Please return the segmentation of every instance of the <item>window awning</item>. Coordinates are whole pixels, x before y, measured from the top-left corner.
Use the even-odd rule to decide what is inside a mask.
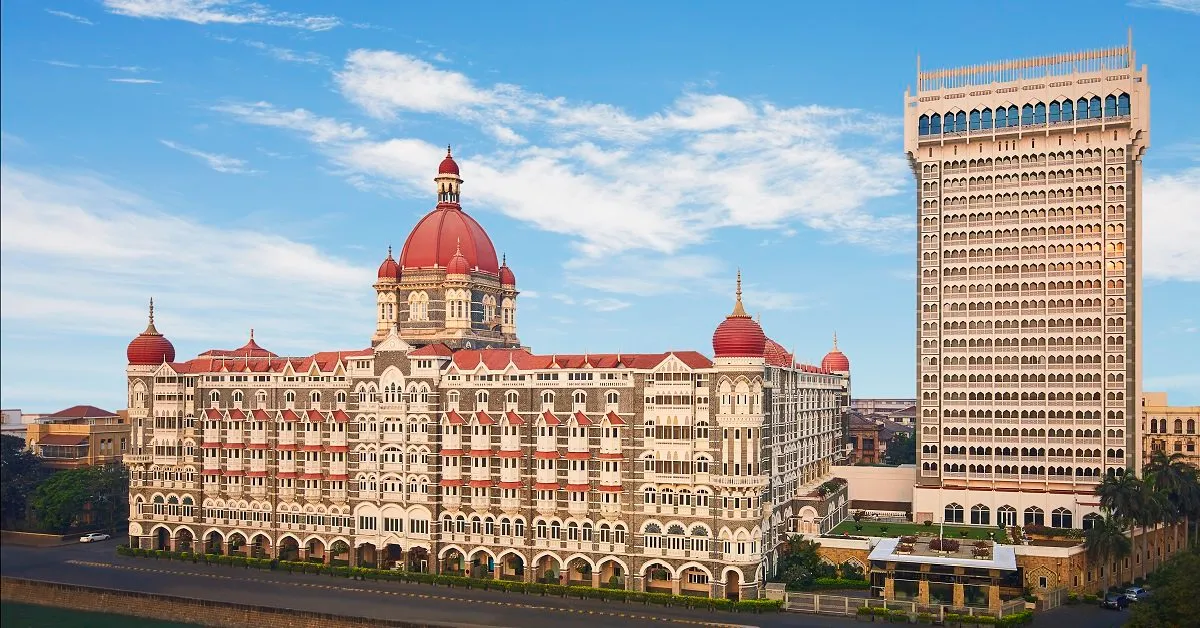
[[[62,434],[49,434],[38,438],[37,445],[70,446],[79,446],[88,444],[88,435]]]

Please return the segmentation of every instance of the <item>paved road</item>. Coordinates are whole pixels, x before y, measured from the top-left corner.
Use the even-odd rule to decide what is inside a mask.
[[[788,613],[762,615],[700,611],[587,600],[580,600],[398,583],[361,582],[340,578],[272,572],[115,556],[115,541],[42,548],[0,545],[0,573],[9,576],[205,599],[374,618],[398,618],[441,623],[452,626],[558,628],[565,622],[585,622],[592,628],[627,626],[743,626],[811,628],[859,625],[855,619]],[[1117,628],[1128,618],[1128,611],[1105,611],[1088,604],[1039,613],[1033,625],[1048,628]]]
[[[856,623],[851,619],[788,614],[751,614],[727,613],[536,596],[398,583],[360,582],[341,578],[269,572],[115,556],[115,541],[50,548],[0,546],[0,573],[10,576],[223,601],[373,618],[401,618],[456,626],[521,627],[562,626],[564,622],[586,622],[590,627],[601,628],[624,626],[723,626],[800,627],[849,626]]]

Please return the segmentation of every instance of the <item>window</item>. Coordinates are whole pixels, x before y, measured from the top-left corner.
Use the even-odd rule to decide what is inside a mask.
[[[543,405],[552,405],[554,401],[554,393],[549,391],[544,391],[541,395],[541,400]]]
[[[1039,508],[1035,506],[1026,509],[1024,513],[1024,525],[1045,525],[1044,512]]]
[[[990,510],[985,506],[981,504],[977,504],[971,508],[971,524],[976,525],[990,525]]]
[[[318,391],[312,391],[310,394],[310,399],[311,403],[315,405],[320,403],[321,399],[321,393]]]
[[[1073,521],[1072,512],[1065,508],[1060,507],[1052,511],[1051,522],[1051,526],[1057,528],[1073,528]]]
[[[944,516],[943,521],[947,523],[964,523],[964,510],[962,506],[956,503],[951,503],[945,507]]]
[[[997,523],[1006,526],[1015,526],[1017,523],[1016,510],[1012,506],[1004,505],[997,510]]]
[[[579,406],[584,406],[586,403],[586,393],[579,391],[575,391],[572,398],[574,405]]]
[[[1082,517],[1082,529],[1086,531],[1091,529],[1098,525],[1102,521],[1102,517],[1098,514],[1094,513],[1090,513]]]
[[[610,405],[617,405],[619,401],[619,395],[616,391],[611,391],[606,394],[606,403]]]

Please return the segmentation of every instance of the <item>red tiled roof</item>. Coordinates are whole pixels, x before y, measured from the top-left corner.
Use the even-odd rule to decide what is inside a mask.
[[[464,419],[455,410],[450,410],[446,412],[446,417],[451,424],[457,425],[461,425],[465,423]]]
[[[614,426],[624,426],[628,424],[618,415],[614,411],[609,411],[605,416],[609,423]]]
[[[551,411],[547,410],[542,413],[542,417],[547,425],[560,425],[561,422]]]
[[[241,469],[224,469],[221,471],[221,475],[238,477],[239,476],[243,476],[245,472]]]
[[[503,489],[514,489],[522,487],[522,482],[516,481],[518,482],[500,482],[499,487]]]
[[[510,363],[522,370],[540,370],[556,368],[574,369],[589,366],[595,368],[618,368],[651,369],[673,355],[690,368],[710,368],[713,363],[708,358],[696,351],[682,351],[642,354],[565,354],[535,355],[524,349],[472,349],[453,352],[453,365],[460,370],[472,371],[482,366],[491,371],[503,371]]]
[[[512,411],[506,411],[505,415],[510,425],[522,425],[524,422],[522,418],[516,413]]]
[[[585,460],[590,459],[591,455],[590,452],[573,452],[569,451],[565,453],[565,458],[571,460]]]
[[[205,409],[205,415],[207,419],[212,420],[219,421],[223,419],[223,416],[219,410],[213,408]]]
[[[95,418],[117,416],[117,414],[91,405],[76,405],[54,413],[44,418],[49,419]]]
[[[440,455],[444,457],[460,457],[464,455],[464,451],[461,449],[440,449]]]
[[[487,488],[492,486],[492,481],[488,480],[472,480],[468,483],[471,487],[480,488]]]
[[[347,413],[340,409],[333,411],[332,416],[333,420],[337,422],[350,422],[350,417]]]
[[[266,477],[268,472],[264,471],[252,471],[248,472],[247,477]]]
[[[618,453],[598,453],[598,459],[605,460],[620,460],[624,458],[624,454]]]
[[[605,485],[601,484],[603,485],[598,486],[598,490],[602,492],[621,492],[623,489],[623,487],[619,485]]]
[[[493,450],[489,448],[487,449],[474,449],[470,450],[469,455],[473,457],[487,457],[493,455]]]
[[[280,479],[293,479],[298,475],[294,472],[276,472],[276,477]]]
[[[487,412],[480,410],[475,413],[475,417],[480,425],[491,425],[496,422],[490,417]]]
[[[37,440],[37,444],[41,445],[62,446],[76,446],[83,445],[88,443],[88,435],[66,434],[48,434],[42,436]]]
[[[315,451],[322,451],[322,446],[318,444],[305,444],[300,448],[304,451],[308,451],[312,452]]]
[[[578,425],[583,427],[590,426],[592,423],[584,413],[580,411],[576,411],[573,415]]]
[[[244,421],[246,417],[245,413],[239,409],[235,408],[228,411],[229,416],[232,421]]]
[[[581,484],[566,484],[566,490],[571,491],[583,491],[585,492],[590,490],[590,485],[586,483]]]
[[[440,486],[446,486],[444,487],[455,486],[461,486],[464,482],[460,479],[441,479],[440,482]]]
[[[296,450],[296,447],[295,443],[279,443],[275,446],[277,450],[292,451]]]
[[[323,475],[320,473],[304,473],[299,477],[306,480],[318,480],[323,479]]]
[[[309,422],[324,422],[326,418],[319,410],[313,409],[308,409],[306,413]]]
[[[181,374],[221,372],[231,372],[276,373],[283,372],[290,363],[294,371],[307,372],[314,364],[320,372],[334,372],[339,363],[344,365],[349,359],[373,355],[373,348],[362,349],[318,352],[310,356],[298,357],[282,357],[263,354],[246,356],[242,350],[210,350],[191,360],[180,362],[169,362],[168,366],[176,373]]]
[[[558,483],[546,483],[538,482],[533,485],[536,490],[556,490],[560,487]]]
[[[537,459],[558,459],[559,455],[557,451],[535,451],[533,456]]]
[[[332,481],[344,481],[348,480],[348,475],[344,474],[332,474],[327,478]]]
[[[255,409],[252,413],[253,418],[257,421],[271,421],[272,419],[270,414],[264,410],[260,409]]]
[[[247,446],[248,449],[258,450],[263,449],[269,449],[269,445],[266,443],[249,443]]]
[[[291,409],[285,409],[282,413],[282,419],[285,421],[299,421],[300,417]]]
[[[344,453],[348,452],[348,447],[344,445],[330,445],[325,447],[325,451],[329,452],[338,453]]]
[[[409,352],[409,357],[449,357],[453,355],[453,351],[449,347],[442,343],[434,343]]]

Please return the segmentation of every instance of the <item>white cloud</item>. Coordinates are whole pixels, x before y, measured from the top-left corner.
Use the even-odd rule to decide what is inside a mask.
[[[145,327],[145,299],[154,295],[158,309],[158,328],[173,339],[217,344],[228,348],[240,343],[250,325],[260,328],[260,340],[274,349],[307,352],[331,348],[311,343],[331,341],[338,332],[327,324],[329,320],[371,319],[371,304],[362,297],[362,287],[371,285],[370,270],[331,256],[311,245],[263,232],[202,223],[161,212],[153,203],[90,175],[41,173],[0,165],[2,276],[0,308],[5,334],[52,332],[90,333],[131,338]],[[83,268],[88,280],[64,283],[60,278],[78,275]]]
[[[46,12],[52,15],[70,20],[82,24],[91,26],[95,23],[84,17],[64,11],[51,9],[45,9]]]
[[[313,16],[273,10],[263,4],[241,0],[104,0],[104,5],[109,12],[119,15],[147,19],[179,20],[196,24],[222,23],[229,24],[258,24],[294,28],[312,31],[325,31],[336,27],[342,23],[336,16]]]
[[[601,312],[610,312],[628,308],[632,303],[609,297],[596,299],[584,299],[583,306],[591,310]]]
[[[1200,168],[1191,168],[1178,173],[1162,174],[1147,177],[1143,193],[1143,260],[1145,277],[1154,279],[1192,281],[1200,281],[1200,256],[1197,252],[1197,244],[1200,240],[1200,185]]]
[[[123,77],[119,78],[113,78],[107,79],[111,82],[131,84],[160,84],[162,81],[140,78]]]
[[[326,63],[325,56],[312,52],[302,52],[256,40],[240,40],[236,38],[217,35],[212,38],[225,43],[240,43],[260,51],[280,61],[316,65],[322,65]]]
[[[245,160],[229,156],[213,153],[209,153],[168,140],[159,140],[163,145],[199,159],[204,162],[211,168],[217,172],[233,174],[257,174],[258,171],[248,168]]]
[[[47,60],[43,62],[49,65],[60,67],[77,69],[81,68],[103,70],[112,70],[133,73],[138,73],[144,70],[144,68],[137,66],[109,65],[83,64],[74,63],[57,60]]]
[[[312,142],[319,144],[363,140],[368,137],[367,131],[361,127],[318,116],[304,109],[282,110],[267,102],[255,103],[229,103],[213,107],[213,110],[231,115],[241,121],[254,124],[294,130],[306,134]]]
[[[1130,6],[1142,8],[1158,8],[1179,11],[1192,14],[1200,15],[1200,0],[1131,0]]]

